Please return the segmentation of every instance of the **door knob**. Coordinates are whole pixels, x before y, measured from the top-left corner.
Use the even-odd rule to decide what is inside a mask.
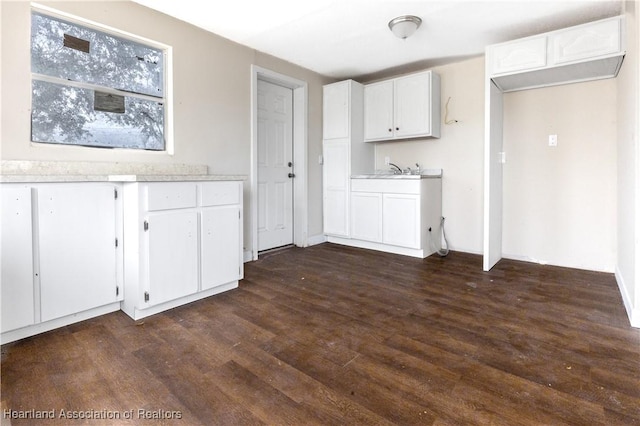
[[[295,176],[295,174],[293,173],[289,173],[288,176],[290,178],[294,178]]]

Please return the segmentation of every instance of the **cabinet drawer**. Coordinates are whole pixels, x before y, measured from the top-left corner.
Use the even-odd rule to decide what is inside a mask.
[[[153,211],[186,208],[191,208],[196,207],[196,183],[190,182],[176,182],[174,183],[166,183],[148,184],[147,189],[147,211]]]
[[[399,178],[379,179],[376,178],[372,179],[351,179],[351,191],[362,192],[394,193],[401,194],[420,194],[421,183],[421,179],[403,179]]]
[[[203,183],[201,187],[201,206],[212,206],[236,204],[240,204],[241,191],[241,187],[240,183],[233,181],[228,182],[211,182]]]

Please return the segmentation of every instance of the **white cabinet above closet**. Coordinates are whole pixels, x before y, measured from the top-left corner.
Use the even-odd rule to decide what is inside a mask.
[[[504,92],[613,77],[617,75],[625,55],[624,38],[624,18],[620,16],[594,22],[490,46],[486,50],[487,69],[488,75],[500,89]]]
[[[440,80],[439,75],[431,71],[426,71],[369,84],[364,86],[364,138],[366,142],[370,142],[425,137],[440,138]]]

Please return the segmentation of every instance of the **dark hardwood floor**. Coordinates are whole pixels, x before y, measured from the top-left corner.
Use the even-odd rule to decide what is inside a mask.
[[[119,312],[2,346],[2,409],[55,411],[56,420],[11,420],[13,425],[52,424],[303,425],[565,425],[640,425],[640,330],[630,328],[613,275],[503,260],[489,273],[482,272],[481,256],[452,252],[445,258],[433,256],[424,260],[327,244],[304,249],[287,249],[271,253],[245,266],[245,278],[237,289],[136,322]],[[118,419],[82,420],[59,419],[60,409],[69,415],[122,416]],[[164,419],[139,419],[139,409],[145,415]]]

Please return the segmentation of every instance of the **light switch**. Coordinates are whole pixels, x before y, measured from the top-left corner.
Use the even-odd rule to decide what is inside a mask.
[[[553,134],[554,135],[549,135],[548,142],[549,146],[552,147],[558,146],[557,145],[557,135]]]

